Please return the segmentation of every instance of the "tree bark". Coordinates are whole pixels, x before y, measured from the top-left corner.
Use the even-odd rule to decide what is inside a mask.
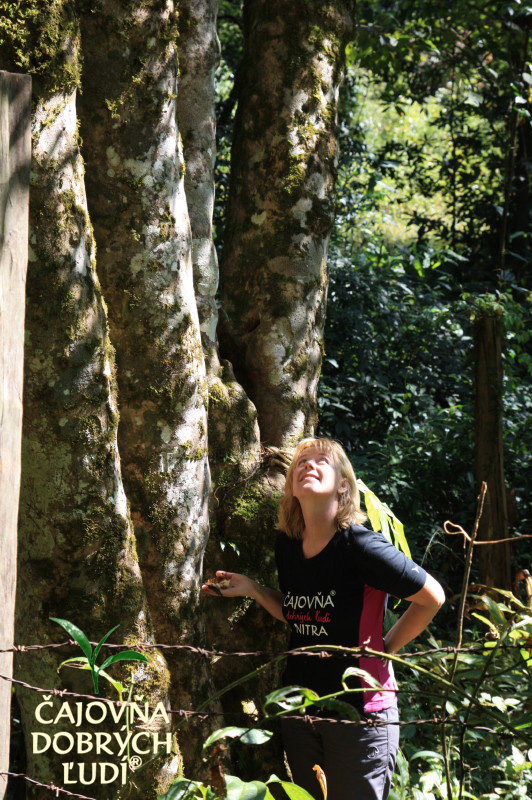
[[[192,258],[197,306],[208,374],[218,371],[216,332],[218,316],[215,297],[218,286],[218,262],[213,240],[212,221],[214,202],[214,170],[216,151],[215,72],[219,59],[220,48],[216,28],[218,0],[181,0],[179,7],[179,83],[177,98],[177,117],[182,140],[186,167],[185,188],[192,238]]]
[[[116,349],[121,417],[118,438],[127,494],[131,504],[143,578],[158,639],[166,643],[204,644],[203,624],[198,612],[199,580],[208,533],[208,504],[210,481],[207,448],[207,385],[193,282],[191,233],[184,186],[185,168],[176,117],[176,98],[179,91],[176,43],[178,16],[172,2],[133,0],[118,5],[112,0],[102,0],[96,11],[88,9],[81,19],[84,62],[81,128],[88,165],[87,189],[98,248],[99,270],[109,311],[112,342]],[[171,699],[173,708],[196,708],[211,692],[205,661],[181,652],[167,655],[171,673]],[[187,769],[198,768],[205,731],[189,722],[182,746]]]
[[[10,648],[14,645],[15,600],[17,572],[17,515],[19,500],[21,461],[22,410],[25,292],[28,249],[29,176],[31,153],[31,76],[0,72],[0,551],[2,555],[0,562],[0,648]],[[0,773],[7,771],[9,766],[11,686],[7,679],[0,682]],[[0,652],[0,675],[12,678],[13,652]],[[4,797],[7,782],[3,774],[0,778],[0,798]]]
[[[348,0],[336,3],[301,0],[288,4],[279,0],[248,0],[244,6],[245,51],[232,154],[231,179],[221,274],[222,312],[220,337],[222,354],[232,360],[235,374],[257,409],[262,441],[278,447],[294,444],[312,431],[316,421],[316,390],[323,348],[322,339],[327,283],[326,253],[334,215],[334,186],[338,146],[337,109],[347,36],[352,32],[354,4]]]
[[[38,30],[13,38],[14,57],[38,76],[32,197],[31,288],[29,292],[25,479],[21,514],[22,574],[18,602],[18,642],[47,641],[58,637],[47,616],[69,618],[97,639],[119,620],[121,636],[135,642],[153,635],[163,643],[204,644],[204,620],[198,594],[211,512],[210,571],[222,566],[274,583],[273,539],[283,475],[272,450],[262,449],[260,441],[286,447],[314,429],[327,277],[325,257],[333,216],[332,195],[337,155],[337,107],[345,44],[352,25],[352,2],[328,3],[251,0],[246,4],[246,52],[232,160],[233,173],[223,269],[221,357],[216,349],[217,267],[212,238],[214,132],[213,77],[217,56],[215,0],[181,0],[177,12],[172,0],[100,0],[93,4],[54,0],[39,13],[37,3],[28,16]],[[140,691],[151,701],[169,694],[172,708],[197,708],[213,691],[208,665],[196,656],[168,656],[168,671],[160,655],[154,653]],[[207,599],[209,646],[253,650],[281,640],[285,629],[247,601],[215,605]],[[241,712],[243,699],[259,704],[279,678],[262,674],[254,683],[230,692],[223,708]],[[36,685],[55,686],[57,658],[47,651],[32,670],[20,655],[20,675]],[[186,775],[198,778],[203,731],[189,726],[180,736]],[[140,795],[149,799],[177,768],[177,757],[155,763],[153,777],[135,773]],[[211,669],[216,689],[257,664],[220,658]],[[53,760],[30,755],[31,776],[49,780]],[[77,100],[87,174],[77,145],[76,88],[84,89]],[[27,732],[32,729],[35,701],[22,708]],[[98,797],[113,793],[112,787],[80,791]],[[83,75],[80,68],[77,8],[80,14]],[[70,675],[68,687],[87,687],[79,680]]]
[[[501,320],[499,315],[485,313],[478,316],[475,323],[474,337],[475,355],[475,479],[478,490],[483,480],[487,482],[488,490],[484,511],[479,525],[478,540],[486,541],[508,537],[507,495],[504,476],[502,397]],[[509,543],[480,546],[477,550],[481,582],[487,585],[511,590],[512,586],[510,565],[511,557]]]
[[[261,451],[260,442],[280,447],[289,446],[313,430],[316,414],[316,391],[320,365],[327,277],[325,256],[334,214],[333,189],[337,155],[337,107],[345,45],[352,23],[353,3],[267,2],[251,0],[244,5],[245,49],[231,161],[231,182],[221,267],[220,350],[221,370],[211,373],[209,396],[209,448],[214,488],[211,502],[213,526],[206,562],[210,573],[220,567],[248,574],[265,584],[276,585],[273,551],[279,497],[284,483],[283,469],[276,463],[275,452]],[[223,604],[209,598],[208,639],[221,649],[228,640],[242,651],[283,644],[285,630],[252,602],[239,601],[229,617]],[[242,701],[260,706],[265,694],[279,684],[280,673],[272,670],[232,691],[224,700],[224,708],[231,712],[242,711]],[[253,669],[256,663],[220,659],[212,669],[218,687]],[[260,754],[246,753],[249,778],[257,769],[276,768],[276,753],[263,747]]]
[[[79,31],[69,3],[58,2],[34,18],[25,35],[49,42],[43,52],[34,50],[33,153],[31,170],[29,262],[27,288],[22,475],[19,522],[19,552],[16,612],[16,638],[19,643],[44,643],[65,639],[65,633],[49,617],[66,619],[82,629],[91,640],[98,640],[116,624],[120,628],[108,641],[131,644],[141,641],[154,641],[136,553],[136,546],[121,474],[117,442],[118,418],[114,352],[109,339],[106,309],[95,267],[94,239],[88,215],[77,127],[76,98],[79,75]],[[93,689],[88,672],[57,668],[65,658],[82,654],[78,648],[20,653],[16,660],[16,677],[35,686],[91,693]],[[17,691],[26,743],[28,775],[45,783],[64,784],[61,757],[50,749],[37,754],[32,746],[32,733],[51,731],[34,717],[43,695],[20,687]],[[133,668],[112,666],[112,675],[134,680],[137,693],[150,703],[167,702],[168,671],[162,654],[150,648],[146,654],[149,663]],[[174,745],[170,755],[162,753],[134,776],[141,797],[155,798],[177,772],[179,759]],[[115,796],[117,786],[111,784],[96,788],[98,798]],[[50,798],[48,789],[30,788],[31,797]],[[100,692],[106,695],[106,681],[100,679]],[[66,722],[52,732],[73,728]]]

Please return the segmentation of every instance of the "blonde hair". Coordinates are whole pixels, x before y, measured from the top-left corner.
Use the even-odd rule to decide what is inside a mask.
[[[304,451],[311,448],[315,448],[330,455],[342,478],[346,480],[348,487],[340,496],[337,517],[337,525],[342,528],[347,528],[351,522],[360,524],[366,520],[366,516],[360,507],[360,495],[353,468],[342,446],[334,440],[324,437],[310,437],[302,440],[295,448],[290,465],[287,472],[283,498],[280,503],[278,521],[278,527],[292,538],[301,539],[305,524],[301,507],[299,500],[293,496],[293,473],[298,460]]]

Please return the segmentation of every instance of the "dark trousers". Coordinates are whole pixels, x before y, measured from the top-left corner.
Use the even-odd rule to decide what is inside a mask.
[[[390,790],[399,742],[399,725],[391,724],[379,726],[344,724],[340,721],[324,721],[310,722],[303,719],[283,719],[281,724],[284,747],[294,783],[303,787],[317,800],[324,800],[313,766],[317,763],[323,770],[327,779],[328,800],[386,800]],[[398,722],[398,712],[396,706],[382,711],[365,714],[365,718],[391,722]]]

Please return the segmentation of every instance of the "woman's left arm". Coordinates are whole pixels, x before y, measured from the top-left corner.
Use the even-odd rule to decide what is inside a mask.
[[[402,647],[415,638],[425,629],[445,601],[445,594],[440,584],[428,573],[423,588],[410,597],[404,598],[411,604],[386,635],[384,641],[385,653],[396,654]]]

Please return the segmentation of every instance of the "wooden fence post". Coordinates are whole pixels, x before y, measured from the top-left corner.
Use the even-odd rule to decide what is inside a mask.
[[[0,649],[12,647],[14,640],[14,622],[17,552],[17,524],[20,482],[25,293],[28,248],[29,177],[31,153],[31,76],[0,71],[0,610]],[[9,752],[11,682],[0,679],[0,773],[8,770]],[[0,675],[12,677],[13,653],[0,653]],[[4,797],[7,781],[5,777],[0,775],[0,800]]]

